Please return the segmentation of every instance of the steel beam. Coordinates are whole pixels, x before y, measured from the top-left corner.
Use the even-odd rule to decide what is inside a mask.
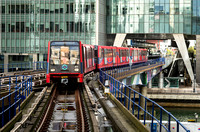
[[[185,41],[184,35],[182,34],[173,34],[175,40],[177,44],[179,50],[183,59],[185,65],[191,80],[192,80],[193,83],[194,81],[194,75],[191,64],[189,57],[188,52]]]

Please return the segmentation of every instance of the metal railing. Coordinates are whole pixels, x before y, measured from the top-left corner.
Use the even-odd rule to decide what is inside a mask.
[[[16,114],[16,113],[20,111],[20,106],[21,102],[23,102],[30,93],[32,90],[32,76],[19,75],[17,76],[13,76],[1,77],[0,80],[0,89],[1,93],[0,102],[1,105],[0,114],[1,127],[2,127],[13,118]]]
[[[16,63],[4,64],[0,64],[0,73],[2,73],[6,71],[9,72],[19,71],[32,70],[43,70],[47,69],[47,62],[45,61],[38,61],[36,62],[26,62]]]
[[[129,110],[132,111],[132,114],[137,116],[138,119],[140,119],[142,115],[143,117],[143,124],[145,125],[148,118],[151,120],[151,124],[150,128],[151,132],[153,132],[153,126],[154,122],[157,122],[159,125],[159,131],[166,131],[170,132],[172,130],[171,126],[171,122],[173,119],[176,123],[176,130],[177,132],[182,131],[191,132],[186,127],[182,125],[180,121],[177,119],[169,112],[152,100],[144,96],[140,93],[136,91],[109,75],[104,71],[100,69],[100,82],[105,85],[105,81],[108,80],[109,80],[109,84],[110,92]],[[168,118],[168,122],[167,125],[163,124],[163,115],[166,114],[167,114]],[[159,118],[156,118],[155,111],[155,106],[158,110],[159,108],[159,113],[157,113]],[[137,99],[136,100],[136,95],[140,97]],[[147,107],[147,105],[148,103],[148,106],[152,106],[151,107]]]
[[[159,59],[153,59],[147,61],[147,62],[131,65],[133,66],[129,66],[125,65],[127,66],[114,67],[106,68],[102,68],[105,70],[115,78],[122,77],[120,76],[125,76],[129,74],[134,73],[138,71],[138,72],[146,69],[148,65],[148,68],[152,68],[163,64],[165,63],[165,58],[157,58]]]

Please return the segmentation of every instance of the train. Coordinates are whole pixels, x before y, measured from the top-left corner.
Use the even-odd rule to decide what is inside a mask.
[[[54,82],[55,81],[59,81],[64,84],[73,83],[83,83],[83,79],[84,75],[88,73],[102,68],[119,67],[129,65],[131,65],[135,63],[140,63],[145,62],[148,60],[147,49],[143,48],[139,48],[119,47],[94,45],[82,44],[81,41],[50,41],[48,44],[47,70],[46,79],[46,83]]]

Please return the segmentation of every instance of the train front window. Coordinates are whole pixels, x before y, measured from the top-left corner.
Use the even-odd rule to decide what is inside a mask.
[[[80,59],[79,51],[79,47],[77,46],[51,46],[51,54],[50,58],[51,60],[51,64],[57,65],[70,64],[75,64],[75,65],[79,64],[79,60],[80,62],[79,57]]]

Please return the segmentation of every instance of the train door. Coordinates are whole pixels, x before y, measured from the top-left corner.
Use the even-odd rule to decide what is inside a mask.
[[[92,64],[93,68],[95,64],[94,52],[94,49],[92,48],[91,47],[92,59]]]
[[[132,61],[133,63],[135,59],[134,56],[134,49],[132,49],[131,52],[132,57]]]
[[[137,53],[137,59],[139,62],[140,58],[140,50],[138,48]]]
[[[85,54],[84,58],[85,64],[85,69],[84,69],[86,73],[87,64],[88,66],[87,61],[87,47],[84,47],[84,56]]]
[[[124,50],[126,51],[126,61],[128,62],[129,61],[130,53],[129,49]]]

